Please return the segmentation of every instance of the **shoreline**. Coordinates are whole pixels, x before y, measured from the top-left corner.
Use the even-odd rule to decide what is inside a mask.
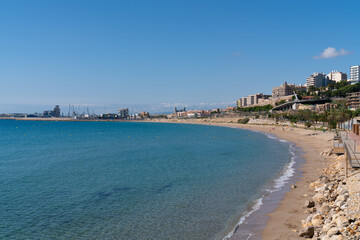
[[[165,122],[170,123],[196,124],[207,125],[211,125],[245,129],[258,131],[265,134],[269,133],[275,136],[279,139],[285,140],[299,148],[302,152],[301,156],[303,160],[295,170],[294,174],[289,181],[297,187],[293,189],[288,185],[282,186],[286,190],[278,202],[273,203],[274,210],[264,216],[266,218],[265,225],[252,239],[286,240],[299,239],[304,239],[299,237],[299,233],[302,228],[301,224],[301,220],[305,219],[308,215],[304,202],[316,194],[309,185],[318,179],[322,170],[330,164],[329,159],[320,155],[324,150],[331,148],[332,144],[333,132],[323,132],[309,129],[297,128],[279,125],[263,125],[239,124],[228,122],[197,121],[195,120],[185,121],[187,120],[175,121],[163,120],[161,121],[150,121],[157,123]],[[230,238],[232,240],[244,240],[235,236]]]
[[[290,190],[290,186],[294,184],[301,175],[299,172],[299,167],[305,161],[302,157],[302,150],[292,143],[265,132],[255,131],[263,134],[267,137],[280,142],[286,142],[288,145],[289,153],[291,154],[290,161],[285,165],[276,178],[270,181],[268,185],[264,188],[264,192],[263,196],[255,201],[251,211],[246,212],[241,216],[240,220],[235,227],[233,231],[228,234],[223,240],[229,240],[244,239],[249,240],[262,239],[261,235],[265,226],[269,219],[267,215],[274,211],[284,197],[286,193]]]

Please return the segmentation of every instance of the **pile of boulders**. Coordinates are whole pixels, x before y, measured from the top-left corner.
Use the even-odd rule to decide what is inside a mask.
[[[334,163],[322,171],[322,176],[316,181],[311,183],[310,187],[314,189],[316,193],[311,200],[307,200],[305,203],[306,211],[310,215],[304,220],[302,220],[302,225],[303,229],[299,232],[299,236],[302,237],[322,240],[353,239],[360,239],[360,184],[360,174],[358,174],[346,179],[344,175],[344,166],[345,160],[343,155],[339,157],[336,157]]]

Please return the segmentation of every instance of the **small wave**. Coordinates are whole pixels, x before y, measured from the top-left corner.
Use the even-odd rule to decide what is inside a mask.
[[[265,133],[266,136],[271,139],[278,140],[280,140],[278,138],[271,134]]]
[[[293,147],[290,143],[290,147],[289,151],[291,154],[292,155],[291,160],[288,164],[285,165],[283,172],[283,174],[281,174],[281,176],[274,180],[274,189],[271,191],[277,191],[281,189],[295,173],[295,166],[294,168],[295,162],[295,154],[292,150]]]
[[[264,134],[270,139],[273,139],[281,142],[288,143],[290,143],[288,141],[283,139],[279,139],[279,138],[271,134],[267,133]]]
[[[294,150],[295,146],[287,141],[283,140],[285,142],[289,143],[289,151],[291,155],[290,160],[290,162],[285,165],[279,177],[274,180],[273,183],[274,183],[272,188],[270,189],[264,189],[265,193],[263,196],[256,200],[255,201],[251,209],[247,211],[244,213],[235,227],[230,233],[223,238],[223,240],[226,240],[232,237],[232,236],[236,231],[240,225],[244,223],[244,222],[251,214],[260,209],[260,208],[263,204],[263,199],[268,195],[273,192],[279,191],[288,181],[294,174],[295,172],[295,168],[294,166],[296,162],[295,159],[296,154],[295,156]],[[281,140],[274,136],[266,133],[267,136],[272,139]],[[247,235],[249,236],[245,239],[251,239],[249,238],[253,235]]]
[[[265,195],[258,199],[257,199],[251,209],[245,212],[233,230],[227,235],[223,238],[223,240],[227,240],[227,239],[231,238],[231,237],[236,231],[240,224],[241,225],[246,219],[246,218],[250,216],[253,212],[257,211],[261,207],[263,203],[263,199],[265,196]],[[250,234],[247,239],[248,239],[252,236]]]

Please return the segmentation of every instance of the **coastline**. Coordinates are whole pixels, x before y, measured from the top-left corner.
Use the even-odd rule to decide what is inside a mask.
[[[287,142],[289,150],[291,154],[290,162],[284,165],[284,167],[278,176],[266,185],[263,196],[257,200],[251,210],[247,212],[242,216],[232,232],[227,235],[223,240],[233,240],[242,239],[251,240],[262,239],[262,233],[265,226],[269,219],[268,214],[273,213],[285,195],[290,189],[291,185],[293,185],[301,175],[298,169],[304,161],[301,149],[297,147],[292,143],[269,134],[262,132],[266,137],[276,140],[274,141]]]
[[[305,212],[306,208],[304,205],[305,200],[315,195],[314,191],[309,187],[310,183],[317,180],[321,174],[321,170],[326,167],[328,163],[328,159],[319,155],[323,150],[331,147],[331,139],[334,137],[332,133],[316,131],[317,135],[308,135],[314,133],[314,130],[298,129],[294,128],[293,131],[283,131],[282,127],[251,126],[249,124],[249,129],[264,130],[264,132],[269,131],[280,139],[284,139],[294,144],[302,150],[303,154],[304,163],[299,166],[296,170],[296,172],[302,174],[298,179],[294,179],[294,183],[297,187],[294,189],[288,189],[283,198],[277,205],[274,211],[267,215],[269,219],[266,224],[262,232],[262,239],[301,239],[298,233],[301,229],[301,220],[309,216]]]
[[[266,214],[262,229],[259,230],[252,239],[258,239],[281,240],[286,239],[290,240],[295,239],[304,239],[298,236],[301,229],[301,220],[306,218],[308,215],[305,210],[304,202],[316,194],[309,185],[318,179],[321,174],[321,171],[331,163],[330,159],[320,155],[325,149],[331,148],[332,144],[333,133],[329,132],[323,132],[307,129],[278,125],[263,125],[239,124],[227,121],[228,122],[196,120],[162,120],[160,121],[150,121],[154,122],[181,123],[190,124],[197,124],[221,126],[226,127],[239,128],[257,131],[265,133],[269,133],[275,136],[279,139],[285,140],[293,144],[301,150],[303,161],[295,168],[295,172],[288,184],[283,187],[283,191],[278,192],[282,196],[277,196],[278,202],[270,202],[274,210]],[[240,228],[236,228],[235,232],[230,240],[242,240],[244,239],[236,235],[236,231]],[[297,188],[290,188],[289,184],[294,184]]]

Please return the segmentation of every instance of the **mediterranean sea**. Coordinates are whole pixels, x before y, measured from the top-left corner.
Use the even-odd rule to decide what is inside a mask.
[[[269,137],[262,133],[246,130],[214,126],[162,123],[112,122],[68,122],[0,120],[0,239],[197,239],[221,239],[231,232],[243,216],[250,212],[264,195],[278,183],[291,163],[292,155],[289,143]]]

